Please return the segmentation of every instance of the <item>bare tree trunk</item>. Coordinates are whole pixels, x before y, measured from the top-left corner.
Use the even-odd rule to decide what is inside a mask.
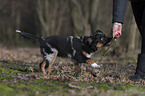
[[[40,0],[37,0],[37,4],[36,11],[38,15],[38,18],[41,24],[42,28],[42,31],[43,29],[45,34],[41,34],[44,35],[60,35],[58,34],[64,35],[68,35],[72,34],[72,32],[71,28],[72,30],[71,26],[72,28],[71,22],[72,24],[70,17],[71,17],[70,13],[69,2],[68,0],[42,0],[44,1]]]
[[[49,21],[49,16],[48,11],[49,13],[49,5],[48,7],[49,3],[48,5],[49,1],[47,0],[42,0],[44,1],[40,0],[37,0],[37,2],[36,11],[41,25],[43,30],[42,31],[43,34],[41,35],[48,35],[48,32],[50,28]]]
[[[75,6],[77,9],[77,14],[73,15],[72,13],[73,17],[74,23],[77,35],[82,35],[83,34],[84,35],[89,35],[91,32],[89,21],[89,3],[88,5],[89,1],[90,0],[86,0],[85,2],[81,0],[80,1],[74,0],[72,0],[72,2]],[[81,31],[81,34],[79,34],[77,33],[80,33]],[[75,8],[74,9],[75,11]]]
[[[90,12],[91,17],[90,15],[91,30],[93,33],[96,29],[97,23],[97,16],[99,4],[100,0],[91,0],[90,9],[91,14]]]
[[[73,5],[76,7],[73,7],[72,11],[73,13],[72,12],[74,27],[75,27],[75,31],[76,35],[90,35],[96,28],[97,12],[98,7],[99,3],[99,0],[85,0],[87,1],[81,0],[71,0]]]

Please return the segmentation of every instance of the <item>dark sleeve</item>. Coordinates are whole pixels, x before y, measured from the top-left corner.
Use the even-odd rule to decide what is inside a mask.
[[[128,0],[113,0],[113,18],[112,22],[115,22],[124,23],[124,18],[126,9],[128,2]]]

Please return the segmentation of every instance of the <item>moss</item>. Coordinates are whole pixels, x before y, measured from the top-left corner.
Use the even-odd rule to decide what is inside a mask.
[[[16,70],[12,70],[3,68],[0,68],[0,72],[1,76],[0,75],[0,80],[9,80],[14,79],[10,76],[15,76],[19,73],[23,73],[21,72]]]
[[[126,89],[133,89],[135,87],[128,85],[124,85],[123,88]]]
[[[12,70],[3,68],[0,68],[0,73],[8,75],[17,75],[19,73],[23,73],[21,72],[16,70]]]
[[[0,77],[0,80],[10,80],[12,78],[8,77],[4,76],[6,77]]]
[[[15,92],[16,92],[13,88],[9,87],[7,83],[0,83],[0,95],[3,96],[10,95],[8,96],[13,96]]]
[[[123,82],[117,81],[119,76],[117,73],[117,80],[111,80],[114,82],[110,83],[106,82],[102,80],[103,77],[108,76],[112,77],[112,71],[108,71],[107,69],[103,71],[99,71],[102,72],[100,76],[98,74],[97,81],[101,82],[99,83],[94,82],[92,81],[85,82],[81,81],[64,81],[56,80],[56,76],[55,78],[48,79],[44,79],[45,77],[43,78],[42,72],[37,73],[35,72],[34,71],[33,75],[31,71],[30,74],[27,72],[23,72],[15,70],[11,70],[10,68],[16,69],[21,68],[21,69],[25,69],[25,66],[34,66],[34,64],[31,65],[31,63],[27,64],[26,62],[26,64],[22,61],[24,63],[21,63],[21,61],[4,61],[6,62],[1,62],[5,64],[5,65],[1,65],[1,67],[5,66],[3,67],[5,68],[0,68],[0,82],[1,80],[0,87],[0,96],[6,95],[7,96],[11,95],[16,96],[14,95],[21,96],[31,96],[42,95],[44,96],[53,95],[51,96],[56,95],[62,96],[67,95],[65,96],[76,95],[80,96],[86,95],[97,96],[95,95],[103,96],[107,96],[105,95],[112,96],[133,96],[136,94],[139,96],[141,94],[145,95],[145,90],[143,86],[145,86],[138,83],[130,83],[132,82],[127,83],[127,84]],[[69,86],[68,84],[70,84],[81,87],[79,88],[81,89],[74,88]],[[39,76],[43,79],[36,79],[34,75],[35,74],[37,74],[37,76]],[[112,66],[116,64],[113,63],[112,64],[108,64]],[[29,78],[27,80],[23,79],[23,77],[25,78]],[[117,66],[122,67],[122,64],[121,66],[117,65]],[[103,73],[104,71],[104,75]]]
[[[109,89],[109,88],[108,84],[98,84],[97,87],[97,89],[101,89],[105,90],[105,91]]]
[[[33,82],[36,83],[44,82],[44,79],[34,79]]]
[[[18,83],[14,83],[16,84],[11,84],[10,86],[17,89],[22,89],[26,87],[26,85]]]
[[[123,86],[119,85],[116,85],[112,87],[114,88],[112,89],[117,90],[124,90]]]
[[[145,91],[145,89],[142,87],[133,86],[129,85],[125,85],[122,87],[126,90],[133,89],[135,89],[139,91]]]
[[[28,90],[34,92],[32,91],[37,91],[41,92],[42,91],[46,91],[48,89],[44,86],[34,85],[27,85]]]
[[[59,84],[65,84],[67,82],[65,81],[52,80],[49,80],[50,83]]]
[[[59,95],[57,94],[62,94],[62,93],[65,94],[63,93],[67,94],[69,89],[66,85],[54,85],[56,84],[52,85],[46,85],[48,84],[42,85],[36,85],[32,84],[30,85],[26,85],[28,90],[32,93],[34,93],[38,92],[44,96],[48,96],[49,93],[50,96],[50,94],[54,95],[55,94]],[[45,95],[43,94],[47,94],[47,95]],[[60,93],[58,93],[59,91]]]

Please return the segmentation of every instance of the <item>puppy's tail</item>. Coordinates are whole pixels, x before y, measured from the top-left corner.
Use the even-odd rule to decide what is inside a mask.
[[[38,37],[28,33],[20,31],[21,30],[16,30],[16,32],[23,36],[28,38],[31,39],[38,41],[41,41],[41,37]]]

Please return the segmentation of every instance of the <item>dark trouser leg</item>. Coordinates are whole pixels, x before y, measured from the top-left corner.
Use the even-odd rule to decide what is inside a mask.
[[[141,53],[144,54],[145,54],[145,5],[144,3],[144,8],[142,21],[142,48]]]
[[[140,32],[142,38],[142,42],[141,53],[144,54],[145,54],[145,2],[141,3],[143,2],[139,3],[134,2],[130,3],[132,4],[132,8],[136,23]]]
[[[145,2],[137,3],[134,2],[134,4],[132,1],[131,5],[132,3],[132,7],[134,15],[136,22],[137,25],[141,35],[142,39],[142,41],[141,54],[138,55],[138,60],[137,65],[136,72],[134,76],[130,77],[130,80],[137,81],[140,79],[145,79]]]

